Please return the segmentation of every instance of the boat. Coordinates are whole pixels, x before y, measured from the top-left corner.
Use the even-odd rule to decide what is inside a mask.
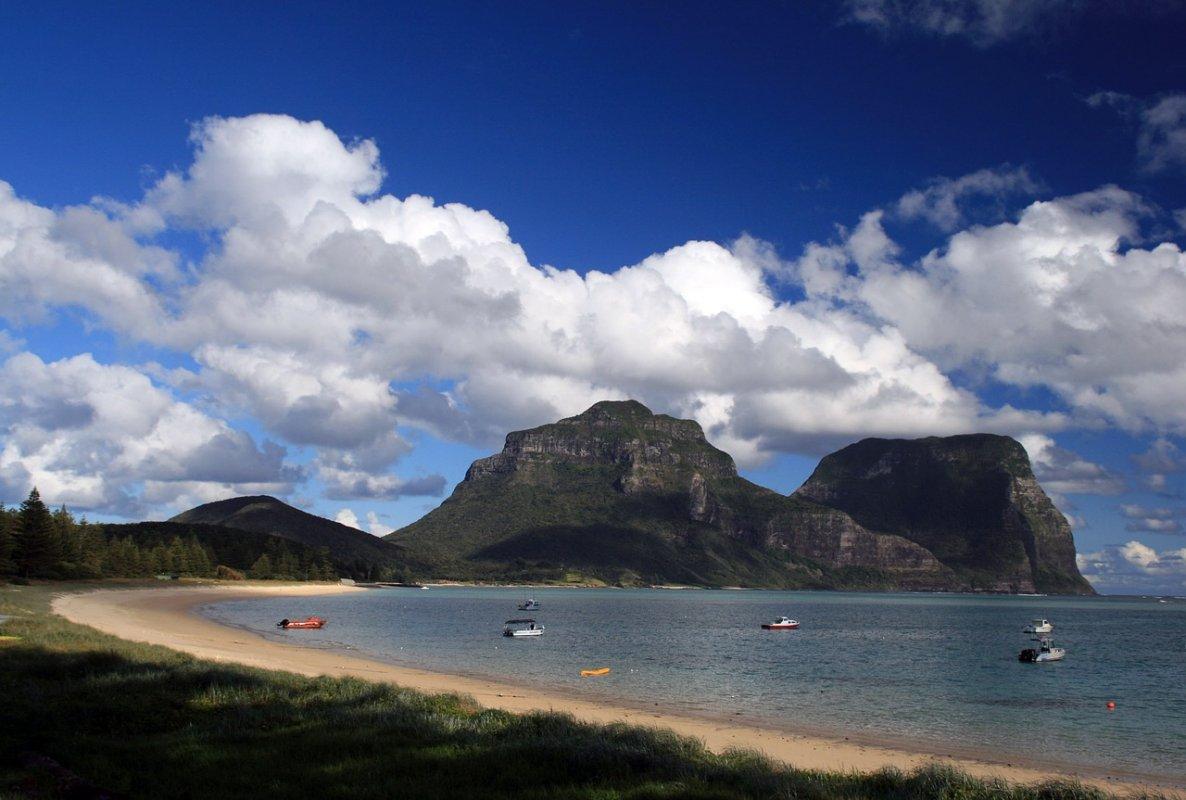
[[[591,677],[602,676],[611,673],[611,668],[607,667],[599,667],[601,668],[582,669],[580,672],[581,677]]]
[[[1025,663],[1043,663],[1063,660],[1066,654],[1065,649],[1053,646],[1050,637],[1042,637],[1036,641],[1040,641],[1039,648],[1028,648],[1021,651],[1019,655],[1019,661]]]
[[[303,620],[290,620],[286,618],[277,623],[277,627],[284,629],[319,629],[325,626],[328,620],[315,616],[311,616]]]
[[[1025,628],[1023,632],[1037,635],[1053,633],[1054,625],[1045,618],[1038,618],[1032,620],[1030,625]]]
[[[504,626],[503,635],[507,637],[531,637],[542,636],[544,631],[544,626],[540,625],[532,618],[507,620]]]
[[[765,630],[790,630],[799,628],[800,624],[798,621],[785,616],[780,616],[775,621],[761,624],[761,628]]]
[[[533,598],[529,598],[518,606],[518,610],[523,611],[528,611],[537,610],[540,608],[540,604]]]

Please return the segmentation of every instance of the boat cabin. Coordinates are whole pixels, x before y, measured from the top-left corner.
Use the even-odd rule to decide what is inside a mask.
[[[542,635],[544,627],[531,618],[507,620],[504,626],[503,635],[508,637],[525,636],[535,636]]]

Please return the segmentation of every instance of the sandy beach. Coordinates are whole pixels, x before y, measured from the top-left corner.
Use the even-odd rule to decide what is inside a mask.
[[[389,682],[431,693],[451,692],[468,694],[483,705],[514,712],[553,711],[569,713],[582,720],[601,723],[617,722],[666,727],[704,741],[711,749],[749,748],[801,768],[863,771],[894,767],[906,770],[935,761],[953,765],[977,776],[1032,783],[1061,775],[1124,794],[1148,788],[1186,798],[1184,787],[1145,783],[1136,775],[1061,771],[1038,764],[1003,763],[897,749],[870,743],[805,735],[787,731],[732,724],[727,720],[695,717],[606,704],[494,681],[406,668],[336,652],[275,642],[240,629],[220,625],[197,614],[196,607],[221,601],[262,597],[319,595],[366,591],[357,587],[320,584],[225,586],[221,585],[102,590],[58,596],[52,609],[67,619],[125,639],[161,645],[208,659],[311,675],[350,676],[367,680]]]

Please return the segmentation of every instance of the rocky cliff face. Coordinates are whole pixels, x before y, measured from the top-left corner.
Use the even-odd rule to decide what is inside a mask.
[[[980,500],[1007,490],[1016,495],[1015,514],[1000,513],[981,527],[1000,532],[995,546],[989,534],[976,538],[977,554],[1000,546],[1008,553],[985,559],[970,554],[970,544],[946,529],[923,532],[901,506],[926,505],[929,480],[921,456],[878,453],[858,472],[867,477],[894,476],[894,482],[850,511],[847,464],[826,458],[809,483],[789,498],[739,478],[732,458],[707,442],[698,423],[655,414],[635,401],[597,403],[582,415],[508,435],[502,452],[474,462],[450,498],[419,521],[388,536],[450,577],[560,577],[571,574],[622,583],[680,583],[795,587],[1025,590],[1062,581],[1068,590],[1078,590],[1083,579],[1064,571],[1067,552],[1073,569],[1073,545],[1058,527],[1061,516],[1019,468],[1015,481],[980,463],[986,459],[956,455],[982,451],[968,442],[942,451],[937,460],[950,466],[964,492],[952,500],[952,486],[936,487],[945,514],[975,518],[991,505]],[[1015,441],[998,452],[1011,464],[1026,457]],[[1044,555],[1036,560],[1025,552],[1024,540]],[[904,485],[913,493],[905,503],[895,495]]]
[[[533,429],[509,433],[502,452],[474,462],[467,472],[466,481],[477,480],[491,475],[514,474],[529,480],[542,468],[546,470],[558,462],[576,465],[621,467],[620,488],[627,492],[663,488],[677,475],[695,473],[712,478],[737,477],[736,467],[731,457],[707,443],[700,425],[694,421],[653,414],[637,401],[605,401],[595,405],[583,414]]]
[[[958,588],[999,592],[1093,593],[1076,568],[1073,538],[1069,524],[1037,484],[1024,448],[1010,437],[980,434],[915,440],[866,439],[825,457],[809,479],[794,495],[846,513],[868,530],[899,536],[925,548],[952,571]]]

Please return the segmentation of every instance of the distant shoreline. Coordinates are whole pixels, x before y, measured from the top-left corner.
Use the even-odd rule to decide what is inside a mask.
[[[1073,778],[1113,792],[1131,792],[1146,789],[1169,791],[1186,800],[1186,784],[1169,784],[1160,779],[1118,771],[1087,772],[1070,767],[935,754],[901,747],[901,743],[874,742],[860,737],[841,739],[750,725],[722,718],[617,706],[516,684],[398,666],[338,651],[277,642],[240,628],[219,624],[197,613],[197,607],[224,601],[268,597],[335,595],[368,590],[363,586],[305,583],[301,584],[199,585],[104,589],[60,595],[53,601],[53,610],[65,618],[129,640],[161,645],[208,659],[312,675],[350,676],[380,682],[388,682],[431,693],[461,693],[473,696],[480,704],[513,712],[552,711],[569,713],[582,720],[603,723],[620,722],[669,728],[704,741],[713,751],[746,747],[801,768],[866,772],[890,766],[904,770],[935,762],[957,767],[975,776],[1029,783],[1057,777]]]

